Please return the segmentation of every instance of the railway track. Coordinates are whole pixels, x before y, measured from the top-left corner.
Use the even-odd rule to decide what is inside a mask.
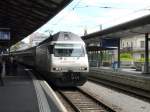
[[[103,104],[99,101],[94,98],[90,95],[84,92],[81,89],[75,88],[72,89],[61,89],[57,90],[56,94],[57,94],[60,99],[62,100],[66,100],[65,101],[65,103],[62,103],[66,106],[67,110],[68,108],[68,104],[70,105],[69,110],[67,111],[72,112],[73,109],[76,112],[116,112],[114,111],[108,107]],[[72,107],[72,110],[70,111],[70,107]],[[67,105],[66,102],[68,103]],[[64,102],[64,101],[61,101],[63,102]]]
[[[49,85],[51,85],[56,94],[59,98],[63,104],[66,108],[68,112],[115,112],[115,111],[111,109],[102,103],[98,100],[93,97],[93,96],[88,94],[80,89],[76,87],[72,88],[57,88],[56,86],[52,86],[49,82]],[[42,77],[36,74],[40,74],[36,71],[32,71],[40,80],[41,78]]]

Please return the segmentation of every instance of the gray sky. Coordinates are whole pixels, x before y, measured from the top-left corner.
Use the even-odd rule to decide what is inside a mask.
[[[84,29],[86,28],[88,33],[91,33],[100,30],[100,26],[101,24],[103,29],[104,29],[118,24],[138,18],[142,16],[150,14],[150,0],[72,0],[74,1],[70,4],[63,10],[52,19],[39,29],[36,31],[44,33],[48,35],[48,31],[52,32],[53,34],[59,31],[70,31],[79,35],[83,35],[84,33]],[[29,39],[25,39],[26,42]]]

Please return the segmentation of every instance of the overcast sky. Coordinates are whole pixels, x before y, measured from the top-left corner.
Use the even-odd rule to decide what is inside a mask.
[[[70,31],[75,33],[79,35],[83,35],[84,33],[84,29],[86,28],[88,33],[91,33],[100,30],[100,25],[102,25],[102,28],[105,29],[112,26],[141,17],[142,16],[150,14],[150,0],[73,0],[73,2],[71,3],[63,10],[52,19],[44,25],[44,26],[37,30],[39,32],[41,32],[47,34],[49,33],[45,31],[47,31],[51,32],[53,34],[59,31]]]

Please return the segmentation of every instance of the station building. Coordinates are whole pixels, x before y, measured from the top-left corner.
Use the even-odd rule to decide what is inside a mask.
[[[126,53],[127,54],[131,56],[131,59],[129,60],[121,60],[122,65],[133,65],[137,62],[144,62],[145,52],[145,39],[144,35],[137,35],[137,36],[122,38],[120,40],[120,45],[121,53],[124,54]],[[150,45],[149,46],[150,48]]]

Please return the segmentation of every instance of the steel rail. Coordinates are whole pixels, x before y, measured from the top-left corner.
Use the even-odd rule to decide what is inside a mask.
[[[72,107],[76,112],[80,112],[84,111],[89,112],[93,111],[96,112],[115,112],[115,111],[111,109],[107,106],[100,102],[100,101],[96,99],[91,95],[90,95],[78,88],[73,89],[75,90],[63,90],[59,89],[58,91],[62,96]]]

